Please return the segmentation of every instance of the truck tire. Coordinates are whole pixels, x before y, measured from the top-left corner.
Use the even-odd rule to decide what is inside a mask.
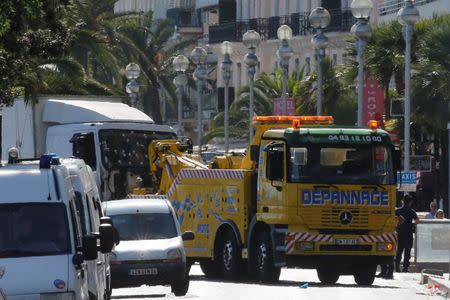
[[[232,280],[236,279],[239,274],[240,262],[241,260],[239,254],[238,243],[233,233],[229,231],[226,231],[221,239],[220,245],[218,251],[218,261],[220,268],[221,275],[227,280]]]
[[[178,297],[186,295],[189,289],[189,285],[190,281],[189,276],[185,275],[183,279],[175,282],[171,284],[171,290],[174,295]]]
[[[335,270],[328,268],[317,268],[317,274],[319,279],[321,283],[327,285],[331,285],[335,284],[338,280],[340,276],[338,272]]]
[[[354,279],[357,284],[357,285],[364,286],[369,286],[373,284],[375,278],[376,270],[376,265],[374,266],[370,266],[367,268],[359,268],[355,270],[354,275]]]
[[[209,261],[200,261],[200,268],[207,278],[214,278],[218,277],[218,268],[215,261],[207,260]]]
[[[254,274],[256,280],[260,282],[275,282],[279,280],[281,269],[280,267],[275,267],[274,264],[273,252],[272,245],[269,233],[265,231],[258,233],[257,239],[253,246],[252,255],[255,255],[254,260],[253,258],[252,274]]]

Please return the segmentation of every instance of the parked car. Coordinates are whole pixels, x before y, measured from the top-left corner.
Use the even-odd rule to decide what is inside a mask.
[[[95,233],[89,231],[83,232],[80,216],[84,211],[77,206],[72,180],[75,175],[70,175],[68,166],[58,158],[52,155],[43,155],[40,161],[21,161],[16,158],[8,159],[10,163],[0,168],[0,232],[0,286],[5,297],[13,299],[31,298],[45,300],[88,300],[97,295],[97,289],[89,290],[89,277],[95,270],[98,258],[98,241],[102,254],[110,252],[113,246],[113,227],[109,224],[100,224]],[[96,185],[94,181],[87,184]]]
[[[186,266],[186,257],[183,240],[192,240],[195,235],[191,232],[180,233],[180,226],[172,206],[167,199],[144,199],[140,198],[103,202],[105,214],[111,217],[113,225],[117,230],[120,242],[114,249],[111,255],[111,275],[113,288],[132,287],[143,285],[170,285],[173,293],[177,296],[183,296],[187,293],[189,286],[189,277]]]
[[[90,166],[86,165],[83,160],[74,158],[61,159],[61,164],[67,166],[76,197],[75,202],[81,222],[81,227],[83,235],[90,233],[98,232],[101,223],[108,222],[104,217],[99,192],[96,183],[94,174]],[[88,286],[91,299],[109,299],[111,295],[111,283],[110,274],[109,253],[103,254],[98,248],[98,260],[88,261]]]

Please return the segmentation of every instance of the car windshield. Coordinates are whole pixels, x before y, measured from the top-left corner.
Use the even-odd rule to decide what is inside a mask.
[[[290,148],[289,178],[291,182],[318,182],[319,178],[330,183],[365,184],[388,184],[393,183],[393,177],[391,163],[390,151],[385,146],[377,145],[344,145],[309,144],[302,147],[294,147]]]
[[[115,215],[111,216],[114,226],[118,231],[120,240],[124,241],[137,240],[167,239],[177,237],[177,230],[173,216],[169,213],[140,213],[138,214],[131,214]]]
[[[17,204],[0,204],[0,258],[14,257],[56,255],[69,253],[70,248],[70,242],[68,230],[67,210],[65,205],[61,203],[21,203]]]

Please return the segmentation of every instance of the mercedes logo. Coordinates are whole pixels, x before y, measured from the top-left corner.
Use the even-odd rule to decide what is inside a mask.
[[[350,224],[352,221],[353,216],[352,215],[349,211],[342,211],[339,216],[339,217],[341,224],[346,225]]]

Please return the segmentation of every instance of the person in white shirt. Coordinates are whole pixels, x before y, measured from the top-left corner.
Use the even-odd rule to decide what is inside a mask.
[[[425,219],[435,219],[436,217],[437,207],[437,203],[434,201],[433,200],[430,204],[430,212],[429,212],[426,214]]]

